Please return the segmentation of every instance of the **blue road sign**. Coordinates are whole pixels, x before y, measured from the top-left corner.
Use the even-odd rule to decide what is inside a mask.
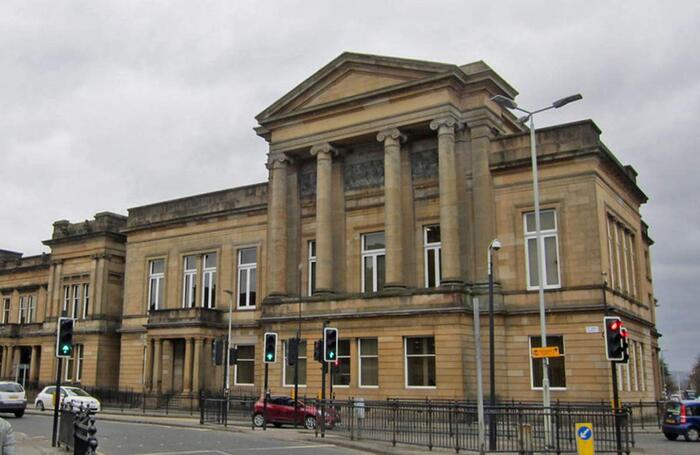
[[[590,427],[586,426],[580,426],[577,431],[577,435],[581,440],[585,441],[591,438],[592,434],[592,430]]]

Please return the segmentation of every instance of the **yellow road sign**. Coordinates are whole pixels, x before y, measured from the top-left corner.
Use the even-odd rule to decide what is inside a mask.
[[[592,425],[589,423],[576,423],[575,428],[576,433],[577,453],[579,455],[595,455],[594,446],[594,442]]]
[[[556,346],[550,346],[546,347],[540,347],[532,348],[532,358],[544,358],[559,357],[560,355],[559,348]]]

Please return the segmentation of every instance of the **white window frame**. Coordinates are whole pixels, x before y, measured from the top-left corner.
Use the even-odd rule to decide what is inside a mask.
[[[165,259],[161,258],[156,258],[149,260],[148,265],[149,274],[148,287],[148,311],[156,311],[161,309],[161,306],[165,303],[160,301],[160,291],[165,278]],[[163,262],[163,272],[154,272],[154,269],[157,262]],[[153,295],[156,298],[152,309],[151,305],[151,299]],[[163,289],[163,297],[164,293],[165,289]]]
[[[556,209],[545,209],[540,211],[540,217],[546,212],[553,212],[554,225],[553,229],[540,229],[541,245],[542,251],[539,252],[540,255],[545,256],[546,248],[546,239],[551,238],[555,238],[557,284],[546,284],[547,276],[548,276],[546,258],[544,262],[544,276],[542,277],[543,289],[561,289],[560,253],[559,249],[557,213]],[[529,240],[535,239],[535,248],[537,248],[537,238],[536,231],[528,231],[527,224],[527,215],[532,214],[534,218],[534,212],[524,212],[523,217],[524,245],[525,250],[526,280],[527,290],[538,290],[539,286],[530,284],[530,279]]]
[[[88,317],[89,304],[90,300],[89,293],[89,285],[90,284],[87,283],[83,284],[83,304],[82,319],[87,319]]]
[[[378,292],[382,289],[378,289],[378,257],[382,256],[386,257],[386,235],[384,231],[375,231],[361,234],[361,293],[372,292]],[[376,234],[378,233],[383,233],[385,238],[385,247],[381,249],[377,249],[367,250],[365,246],[367,235]],[[365,291],[365,284],[366,280],[365,271],[365,258],[370,258],[372,262],[372,270],[373,288],[369,291]]]
[[[259,280],[258,279],[257,267],[258,255],[258,247],[253,246],[247,247],[239,248],[237,252],[237,308],[240,310],[254,310],[257,306],[254,304],[250,305],[251,295],[251,271],[255,270],[256,280],[255,284],[256,304],[258,295],[257,288]],[[242,263],[242,258],[244,250],[248,250],[250,249],[255,250],[255,262],[249,263]],[[240,278],[243,273],[245,274],[246,278],[245,282],[247,287],[245,293],[245,302],[241,302],[240,298],[241,292],[241,284],[242,280]]]
[[[243,360],[239,357],[234,367],[234,385],[239,386],[255,386],[255,350],[256,346],[253,344],[248,345],[237,345],[237,347],[247,346],[245,347],[251,346],[253,349],[253,357],[249,359],[243,359]],[[238,379],[238,370],[239,366],[237,365],[241,362],[247,362],[252,363],[253,367],[253,382],[249,383],[239,382]]]
[[[197,255],[185,255],[182,260],[183,268],[183,283],[182,306],[184,308],[192,308],[196,307],[196,290],[197,268]],[[194,261],[194,268],[187,269],[187,259],[191,257]]]
[[[542,337],[539,335],[535,335],[531,336],[528,336],[528,348],[529,368],[530,382],[531,390],[541,390],[544,388],[541,386],[535,386],[534,383],[533,365],[532,350],[532,337]],[[566,337],[562,334],[546,334],[547,337],[562,337],[562,345],[564,348],[564,354],[560,356],[564,358],[564,362],[566,363],[565,359],[567,350],[566,345]],[[559,391],[566,391],[568,387],[559,387],[551,386],[551,376],[550,378],[550,390]],[[568,385],[568,381],[566,379],[566,365],[564,369],[565,381]],[[543,362],[548,360],[547,359],[543,359]]]
[[[81,382],[82,376],[82,371],[84,360],[84,344],[76,344],[75,347],[76,366],[75,375],[75,382]]]
[[[287,346],[289,339],[284,340],[282,348],[283,352],[282,387],[295,387],[293,382],[290,384],[286,383],[286,370],[288,366],[287,363]],[[306,347],[306,355],[304,356],[299,355],[297,359],[302,359],[306,360],[306,376],[308,376],[309,367],[308,356],[309,348],[309,344],[307,340],[301,338],[300,343],[304,343]],[[303,379],[299,376],[299,381],[298,388],[306,388],[307,386],[306,382],[308,378],[304,377]],[[294,368],[294,366],[289,366],[289,368]],[[302,380],[305,382],[302,384]]]
[[[364,338],[358,338],[358,388],[366,388],[379,389],[379,342],[378,338]],[[362,384],[362,361],[366,358],[377,358],[377,385],[368,385]],[[366,355],[362,353],[362,340],[375,340],[377,344],[377,354],[368,354]]]
[[[317,274],[316,276],[317,268],[317,257],[314,251],[317,247],[315,238],[314,240],[309,240],[307,248],[308,256],[308,265],[307,269],[308,273],[308,284],[307,288],[309,296],[312,296],[315,290],[316,284]]]
[[[2,315],[2,324],[6,324],[9,323],[10,319],[11,305],[11,297],[3,297],[2,300],[3,300]]]
[[[346,385],[336,384],[333,382],[333,389],[342,388],[349,388],[352,384],[352,362],[351,358],[352,340],[350,339],[338,339],[338,351],[337,360],[346,359],[350,368],[350,382]],[[340,350],[340,341],[347,341],[348,345],[348,355],[341,355]],[[330,377],[330,381],[333,381],[333,375],[331,373]],[[335,365],[332,366],[335,368]]]
[[[29,323],[33,323],[35,319],[36,311],[36,303],[34,297],[34,295],[28,295],[27,298],[27,318],[26,322]]]
[[[409,357],[433,357],[435,360],[435,378],[436,386],[422,386],[408,385],[408,359],[409,355],[407,353],[407,340],[415,338],[433,338],[435,344],[435,335],[427,335],[423,336],[419,335],[412,335],[403,337],[404,345],[404,385],[406,389],[437,389],[437,373],[438,369],[437,362],[437,345],[435,348],[435,353],[431,354],[413,354]]]
[[[425,288],[429,287],[429,262],[428,255],[429,251],[434,251],[434,264],[433,264],[436,276],[435,277],[435,287],[440,286],[441,278],[441,242],[428,242],[428,229],[435,226],[439,227],[438,223],[433,225],[428,225],[423,227],[424,253],[424,276]]]
[[[209,252],[202,255],[202,308],[215,309],[216,307],[216,290],[217,268],[219,257],[218,252]],[[206,267],[207,258],[212,255],[216,255],[215,265],[212,267]],[[205,284],[208,279],[210,281],[208,289]],[[206,306],[204,305],[206,300]]]
[[[80,312],[81,294],[81,284],[72,284],[71,287],[71,318],[76,319]]]
[[[19,305],[18,324],[23,324],[27,323],[26,315],[27,311],[27,302],[26,297],[28,297],[24,295],[20,295],[19,300]]]
[[[68,310],[71,300],[71,285],[64,285],[64,295],[62,311],[62,316],[68,317]]]

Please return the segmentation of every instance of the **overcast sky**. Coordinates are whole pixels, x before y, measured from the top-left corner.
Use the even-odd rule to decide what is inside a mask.
[[[46,250],[40,242],[50,237],[53,220],[82,221],[105,209],[125,214],[129,207],[266,180],[266,143],[254,134],[254,116],[344,50],[462,64],[483,59],[522,93],[517,99],[522,106],[539,107],[567,94],[581,92],[585,100],[539,117],[539,126],[592,118],[603,131],[602,139],[623,163],[632,164],[639,172],[638,183],[651,199],[641,210],[655,241],[652,251],[659,326],[665,355],[674,370],[688,370],[699,349],[700,310],[694,293],[700,277],[700,238],[698,120],[700,116],[700,2],[447,1],[240,1],[2,1],[0,8],[0,248],[35,254]]]

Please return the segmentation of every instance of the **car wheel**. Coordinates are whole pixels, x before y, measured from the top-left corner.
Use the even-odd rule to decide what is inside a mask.
[[[305,428],[309,430],[313,430],[315,428],[316,424],[316,418],[313,416],[311,416],[310,415],[305,417],[304,424]]]
[[[45,409],[45,407],[42,401],[38,401],[35,406],[37,408],[41,411],[44,411]]]
[[[20,418],[24,415],[25,411],[23,410],[19,410],[21,411],[15,411],[14,414],[16,418]]]
[[[700,441],[700,432],[699,428],[691,427],[686,432],[684,436],[686,441],[696,441],[694,442]]]
[[[256,427],[263,427],[264,423],[264,418],[261,413],[256,413],[253,418],[253,422]]]

